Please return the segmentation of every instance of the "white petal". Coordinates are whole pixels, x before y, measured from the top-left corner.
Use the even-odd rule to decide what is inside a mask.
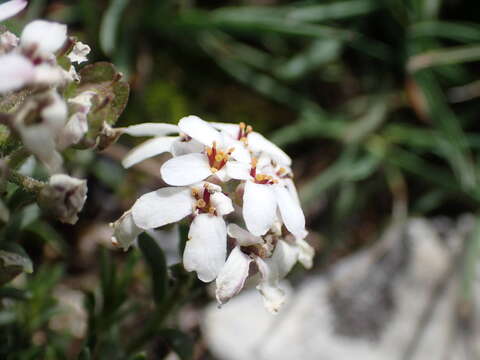
[[[276,185],[278,186],[274,186],[275,193],[282,219],[286,227],[291,233],[297,237],[301,237],[301,236],[305,230],[305,218],[302,210],[300,206],[287,189],[280,185]]]
[[[87,57],[91,50],[89,46],[79,41],[77,41],[72,49],[67,56],[70,60],[73,64],[73,62],[77,62],[79,64],[88,60]]]
[[[3,21],[15,15],[25,8],[27,6],[28,2],[25,0],[12,0],[4,3],[0,5],[0,21]]]
[[[189,140],[185,140],[180,138],[178,138],[182,140],[179,140],[173,143],[172,147],[172,151],[171,151],[174,156],[179,156],[191,153],[199,153],[203,151],[204,151],[204,145],[195,140],[191,139]]]
[[[160,170],[163,179],[168,185],[181,186],[193,184],[203,180],[212,174],[207,158],[205,154],[193,153],[191,154],[183,155],[178,157],[174,157],[163,164]]]
[[[234,149],[231,155],[232,158],[238,161],[243,162],[249,164],[251,163],[251,158],[249,150],[248,150],[242,142],[229,140],[224,139],[224,144],[225,142],[224,148],[228,150],[228,149],[232,148]]]
[[[228,214],[234,211],[234,210],[231,199],[227,196],[221,192],[216,192],[211,195],[210,200],[212,204],[215,208],[219,216],[223,216]]]
[[[177,188],[171,187],[165,187],[153,192],[142,195],[135,203],[132,208],[132,213],[135,223],[140,227],[144,229],[149,229],[158,227],[178,221],[192,213],[194,203],[194,199],[192,198],[190,189],[182,187]]]
[[[260,237],[252,235],[251,233],[237,225],[237,224],[232,223],[227,226],[227,232],[229,236],[237,240],[237,243],[241,246],[249,246],[259,244],[263,244],[264,240]]]
[[[50,128],[51,132],[57,133],[62,130],[65,125],[67,121],[67,117],[68,111],[67,106],[64,100],[59,95],[56,90],[52,90],[46,95],[45,99],[49,101],[49,105],[45,106],[41,111],[41,116],[43,120]]]
[[[178,126],[172,124],[160,123],[141,123],[143,124],[134,125],[124,128],[123,132],[132,136],[162,136],[179,132]]]
[[[26,25],[21,34],[20,42],[22,47],[35,47],[37,51],[43,55],[47,55],[55,52],[61,48],[67,39],[67,34],[66,36],[67,26],[59,23],[40,20],[35,20]]]
[[[257,184],[248,180],[245,185],[243,201],[243,215],[247,229],[254,235],[259,236],[264,235],[269,230],[275,219],[275,213],[277,206],[275,195],[272,185]]]
[[[305,240],[301,239],[297,241],[297,245],[299,249],[299,253],[298,260],[304,267],[308,269],[312,268],[313,264],[313,259],[315,251],[312,246],[309,245]]]
[[[236,294],[238,294],[243,287],[249,273],[249,267],[252,259],[241,251],[239,246],[236,246],[230,254],[225,264],[221,270],[216,280],[216,295],[217,301],[221,304],[225,303]]]
[[[230,178],[228,175],[227,170],[226,172],[226,167],[222,167],[222,168],[214,173],[214,174],[222,183],[224,182],[226,182],[231,179]]]
[[[28,150],[33,154],[48,168],[50,172],[56,172],[62,163],[62,159],[56,150],[54,135],[48,125],[44,124],[37,124],[39,125],[17,126],[17,130],[19,131],[23,143]]]
[[[290,271],[298,260],[299,250],[296,245],[292,245],[283,240],[279,240],[276,246],[272,257],[267,260],[271,268],[274,267],[279,280],[285,277]]]
[[[110,225],[113,227],[114,231],[112,238],[112,243],[120,247],[126,251],[134,242],[138,235],[144,231],[144,230],[138,227],[135,223],[132,216],[131,211],[126,211],[116,222]]]
[[[88,122],[86,114],[78,112],[70,116],[70,117],[67,123],[63,129],[58,137],[57,142],[57,147],[62,150],[72,145],[77,143],[81,140],[88,130]]]
[[[251,178],[250,171],[252,166],[247,163],[235,161],[228,161],[225,166],[226,167],[226,171],[229,177],[234,179],[241,180],[247,180]]]
[[[126,168],[128,168],[144,160],[158,155],[170,151],[173,143],[179,137],[157,137],[146,141],[130,150],[122,161],[122,165]]]
[[[284,183],[293,199],[299,204],[300,204],[300,201],[296,187],[292,179],[288,178],[287,178],[283,180],[283,184]]]
[[[256,153],[264,152],[271,156],[273,160],[281,164],[287,165],[291,165],[291,158],[282,150],[277,146],[268,140],[260,134],[255,132],[253,132],[248,135],[248,145],[251,150]]]
[[[268,263],[259,257],[255,256],[254,260],[255,260],[262,278],[262,279],[257,288],[263,297],[264,305],[268,311],[274,314],[278,313],[285,301],[285,292],[278,286],[279,278],[275,268],[272,268],[271,264]]]
[[[14,90],[18,90],[33,80],[34,73],[34,66],[29,60],[22,56],[14,53],[10,53],[5,55],[0,56],[0,93],[2,93]]]
[[[34,68],[34,75],[32,81],[32,83],[40,85],[48,86],[53,85],[58,85],[64,82],[71,77],[68,73],[61,68],[57,66],[53,66],[47,63],[44,63],[39,65]]]
[[[236,139],[238,138],[239,130],[240,129],[239,124],[226,123],[210,122],[211,125],[215,128],[229,135],[231,138]]]
[[[222,217],[214,216],[207,214],[201,214],[196,216],[191,225],[183,257],[184,266],[187,271],[196,271],[199,279],[204,282],[212,282],[218,275],[225,263],[226,253],[226,226]]]
[[[218,147],[223,145],[222,134],[218,131],[207,122],[203,120],[196,116],[188,116],[181,119],[178,124],[180,130],[189,136],[203,144],[207,146],[212,146],[213,142],[215,141]]]

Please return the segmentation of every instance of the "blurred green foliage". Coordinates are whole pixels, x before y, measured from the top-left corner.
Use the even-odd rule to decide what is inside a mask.
[[[44,17],[68,23],[72,32],[95,49],[90,59],[113,61],[131,83],[130,101],[119,125],[143,122],[176,122],[181,117],[193,113],[211,121],[244,122],[267,134],[292,155],[300,193],[319,250],[318,267],[373,241],[397,208],[418,215],[443,214],[453,216],[465,212],[477,212],[480,199],[479,176],[480,135],[477,120],[480,101],[479,63],[480,57],[480,20],[474,0],[352,0],[302,1],[258,0],[216,1],[163,0],[59,1],[33,0],[23,20]],[[192,358],[192,336],[174,329],[174,310],[203,291],[187,291],[184,287],[196,286],[180,266],[166,268],[160,249],[147,235],[139,241],[146,262],[141,261],[138,250],[117,256],[101,250],[101,264],[78,261],[71,255],[78,251],[82,231],[58,226],[40,216],[37,209],[29,208],[15,214],[14,229],[3,229],[0,244],[19,241],[33,260],[35,272],[21,284],[0,288],[0,357],[8,359],[161,359],[171,348],[183,359]],[[71,159],[72,169],[89,177],[90,195],[78,228],[114,220],[145,189],[156,185],[138,173],[124,175],[109,156],[101,156]],[[58,284],[93,273],[101,281],[75,287],[84,291],[88,320],[87,335],[81,340],[49,328],[49,319],[58,309],[50,291]],[[478,241],[473,239],[463,282],[467,299],[473,275],[472,264],[478,255]],[[27,196],[12,189],[8,196],[19,201]],[[118,194],[130,196],[118,200]]]

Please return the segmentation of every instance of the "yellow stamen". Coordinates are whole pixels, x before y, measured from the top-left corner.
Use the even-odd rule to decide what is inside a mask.
[[[206,149],[207,153],[208,154],[206,155],[211,156],[212,152],[212,148],[208,147],[206,147],[207,151]]]
[[[258,181],[263,181],[265,179],[265,175],[261,174],[256,174],[255,178],[257,182]]]
[[[246,137],[243,137],[239,140],[246,146],[248,145],[248,141]]]
[[[215,156],[215,161],[220,162],[224,159],[224,157],[222,153],[220,153]]]
[[[212,205],[210,208],[209,206],[208,212],[213,215],[215,214],[216,210]]]
[[[282,167],[278,170],[278,174],[280,175],[286,172],[286,169]]]
[[[246,128],[246,132],[247,134],[253,131],[253,130],[252,126],[248,125]]]
[[[191,194],[193,197],[197,197],[199,194],[199,190],[195,188],[192,188],[191,190]]]
[[[240,128],[243,129],[247,126],[246,125],[244,122],[240,122],[239,125]]]
[[[215,173],[219,170],[214,167],[211,167],[210,169],[212,173]]]
[[[251,161],[251,164],[252,168],[256,168],[258,161],[258,159],[254,157],[253,157]]]
[[[197,200],[196,204],[198,208],[204,208],[206,206],[206,202],[202,199],[198,199],[200,200]]]

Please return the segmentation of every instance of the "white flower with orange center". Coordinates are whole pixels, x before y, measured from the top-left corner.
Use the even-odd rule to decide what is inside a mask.
[[[292,161],[288,155],[276,145],[265,138],[264,136],[257,132],[253,131],[253,127],[242,122],[241,124],[221,123],[212,123],[212,126],[229,135],[233,139],[240,141],[245,144],[249,151],[259,158],[263,154],[264,154],[274,161],[282,166],[290,166]]]
[[[189,271],[196,271],[199,279],[205,282],[209,282],[215,279],[225,262],[227,249],[226,226],[223,216],[229,214],[234,210],[230,198],[221,192],[221,187],[207,182],[189,187],[167,187],[145,194],[138,199],[133,206],[131,212],[135,225],[144,230],[151,229],[177,222],[190,215],[194,217],[192,222],[183,256],[184,267]]]
[[[228,170],[232,160],[248,163],[250,162],[250,154],[241,141],[233,139],[227,134],[220,132],[208,123],[195,116],[188,116],[180,120],[178,124],[180,131],[204,146],[204,150],[200,153],[191,153],[175,157],[164,163],[161,169],[161,174],[163,179],[167,184],[177,186],[183,186],[196,183],[214,175],[221,181],[226,181],[229,179]]]
[[[301,243],[270,230],[264,237],[255,236],[235,224],[229,224],[227,231],[229,236],[235,240],[236,244],[219,274],[216,280],[216,300],[221,304],[225,303],[242,289],[247,278],[256,272],[260,275],[257,288],[263,297],[265,306],[272,313],[277,313],[285,300],[285,293],[278,284],[290,271],[297,261],[301,261],[305,267],[310,268],[313,255],[313,250],[302,238]]]
[[[283,222],[288,230],[297,237],[301,237],[305,229],[305,218],[295,193],[290,190],[279,173],[271,164],[271,160],[266,156],[263,156],[258,160],[254,157],[250,165],[238,162],[231,165],[229,174],[232,178],[245,181],[243,195],[243,206],[242,213],[247,229],[253,234],[257,236],[263,235],[271,228],[275,221],[277,216],[277,208],[279,211]]]

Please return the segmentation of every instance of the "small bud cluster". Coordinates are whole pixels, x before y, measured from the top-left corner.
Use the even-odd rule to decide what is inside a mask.
[[[247,278],[256,275],[257,287],[263,297],[266,308],[273,313],[277,312],[284,301],[284,292],[278,284],[298,261],[308,268],[312,265],[313,250],[306,241],[305,218],[300,205],[293,180],[290,157],[275,145],[245,124],[209,123],[195,116],[188,116],[179,121],[178,126],[167,124],[146,123],[122,129],[123,133],[135,136],[153,136],[153,138],[131,150],[122,163],[127,168],[155,155],[167,152],[173,156],[161,166],[160,171],[163,180],[170,186],[145,194],[114,224],[113,243],[125,249],[133,244],[137,236],[142,232],[187,219],[191,225],[183,256],[183,263],[186,270],[196,272],[199,279],[205,282],[216,281],[216,297],[220,304],[225,303],[242,289]]]
[[[105,93],[108,83],[105,78],[96,80],[103,85],[101,92],[90,76],[88,82],[84,81],[82,73],[88,66],[77,72],[77,65],[86,62],[90,50],[89,46],[67,35],[67,25],[41,20],[34,20],[26,25],[18,36],[7,30],[0,32],[0,114],[3,155],[6,164],[16,163],[14,167],[6,169],[5,174],[13,174],[16,166],[23,161],[15,154],[22,153],[34,156],[46,169],[51,176],[50,181],[45,183],[43,191],[37,191],[39,187],[25,189],[37,192],[39,205],[48,209],[62,222],[75,223],[85,201],[86,182],[64,175],[62,151],[73,146],[80,147],[96,147],[95,141],[86,142],[87,134],[92,133],[90,117],[108,115],[101,112],[109,105],[104,101],[113,97]],[[0,5],[0,22],[15,15],[28,5],[27,0],[12,0]],[[103,128],[100,126],[93,137],[98,141]],[[15,181],[18,185],[23,186],[25,182]],[[10,160],[17,157],[15,161]]]

